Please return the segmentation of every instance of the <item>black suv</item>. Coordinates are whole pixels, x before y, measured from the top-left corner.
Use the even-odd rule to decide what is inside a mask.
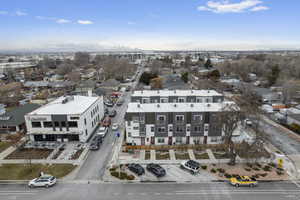
[[[128,167],[128,169],[133,172],[139,176],[144,174],[145,172],[144,168],[139,164],[131,163],[133,164],[129,164]]]
[[[117,113],[116,110],[112,110],[109,114],[109,117],[115,117]]]
[[[152,173],[157,177],[162,177],[166,175],[166,173],[165,169],[160,166],[160,165],[152,163],[151,163],[147,165],[146,169]]]

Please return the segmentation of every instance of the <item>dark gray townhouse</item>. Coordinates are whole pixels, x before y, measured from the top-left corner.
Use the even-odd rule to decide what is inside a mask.
[[[216,91],[210,90],[160,90],[158,91],[150,90],[144,91],[136,91],[132,94],[131,101],[128,105],[127,111],[125,116],[126,132],[126,141],[128,144],[139,145],[164,145],[187,144],[209,144],[220,143],[222,140],[222,129],[217,115],[224,110],[225,105],[232,104],[235,102],[224,101],[224,96]]]

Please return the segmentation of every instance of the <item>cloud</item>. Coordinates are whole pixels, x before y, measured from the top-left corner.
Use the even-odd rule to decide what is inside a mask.
[[[129,21],[126,23],[129,25],[135,25],[136,23],[137,22]]]
[[[71,21],[66,19],[58,19],[57,18],[56,23],[62,24],[71,23]]]
[[[78,20],[77,23],[79,24],[88,25],[93,24],[93,22],[88,20]]]
[[[205,6],[199,6],[197,9],[200,11],[208,11],[216,13],[239,13],[247,11],[258,11],[270,9],[267,7],[262,5],[264,2],[261,0],[242,0],[236,3],[234,3],[229,0],[219,0],[213,1],[211,0],[207,2]]]
[[[6,11],[1,11],[0,9],[0,15],[8,15],[8,12]]]
[[[24,16],[29,15],[25,12],[21,11],[16,11],[15,14],[17,16]]]
[[[258,6],[254,7],[250,10],[253,11],[255,11],[253,12],[258,11],[269,10],[269,7],[263,6]]]

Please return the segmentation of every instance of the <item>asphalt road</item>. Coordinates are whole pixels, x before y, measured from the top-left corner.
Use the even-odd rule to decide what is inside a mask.
[[[190,184],[151,183],[127,184],[87,184],[65,183],[59,183],[55,186],[51,188],[37,188],[31,189],[24,185],[0,185],[0,200],[50,200],[58,199],[69,200],[102,200],[124,200],[128,199],[133,200],[137,199],[150,200],[162,199],[164,200],[201,199],[240,200],[251,200],[255,199],[260,200],[300,200],[300,187],[291,182],[282,182],[260,183],[258,187],[251,188],[245,187],[236,188],[226,183],[216,183],[206,182],[208,183]]]
[[[95,151],[90,151],[88,156],[86,160],[77,173],[75,177],[76,180],[99,180],[104,175],[105,169],[112,157],[113,151],[114,146],[115,148],[116,135],[117,131],[112,131],[110,128],[108,133],[105,138],[99,150]],[[127,109],[127,106],[130,100],[131,92],[124,92],[122,97],[124,101],[123,106],[115,106],[111,109],[115,109],[117,111],[117,115],[112,119],[112,123],[117,123],[121,126],[124,126],[123,121],[124,123],[124,116]],[[137,82],[144,69],[141,69],[137,77],[136,81],[131,84],[132,88],[136,88]]]

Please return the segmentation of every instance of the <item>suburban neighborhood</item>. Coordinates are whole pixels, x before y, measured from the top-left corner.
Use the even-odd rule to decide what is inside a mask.
[[[158,200],[253,200],[300,200],[300,30],[296,19],[300,18],[299,9],[300,3],[296,1],[240,0],[213,0],[181,1],[177,0],[151,1],[130,0],[118,1],[92,0],[88,1],[30,0],[23,1],[12,0],[0,2],[0,23],[2,28],[0,34],[0,200]]]

